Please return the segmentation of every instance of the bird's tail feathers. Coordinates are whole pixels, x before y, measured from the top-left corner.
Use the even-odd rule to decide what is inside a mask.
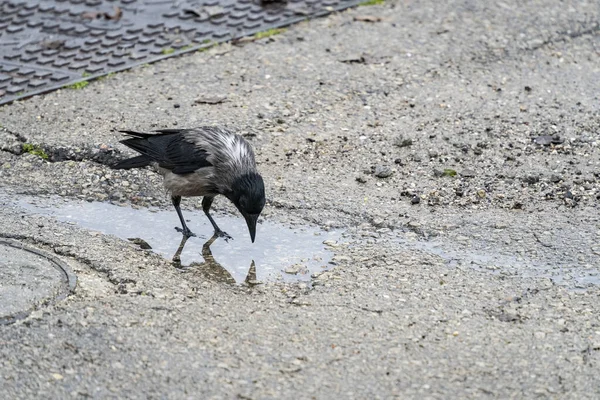
[[[121,130],[120,133],[123,133],[133,137],[142,138],[149,138],[153,136],[155,136],[155,134],[146,133],[133,131],[129,130]]]
[[[147,166],[151,164],[153,160],[149,157],[145,155],[139,155],[141,156],[134,157],[129,159],[123,160],[111,166],[112,169],[126,169],[139,168]]]
[[[121,143],[134,150],[152,159],[158,159],[161,155],[164,150],[164,144],[159,140],[149,140],[145,138],[139,138],[135,137],[120,141]]]

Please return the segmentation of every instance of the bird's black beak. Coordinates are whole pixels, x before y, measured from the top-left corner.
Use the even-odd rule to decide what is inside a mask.
[[[250,236],[252,243],[255,241],[256,229],[257,220],[259,216],[258,214],[244,214],[244,217],[246,221],[249,230]]]

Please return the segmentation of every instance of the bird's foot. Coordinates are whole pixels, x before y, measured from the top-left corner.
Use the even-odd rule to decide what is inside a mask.
[[[216,236],[220,238],[222,238],[227,242],[230,240],[234,240],[232,239],[234,238],[225,232],[220,230],[216,230],[215,233]]]
[[[196,234],[195,234],[189,230],[190,229],[186,227],[185,229],[179,227],[175,227],[175,230],[178,232],[182,233],[185,237],[189,238],[190,237],[196,237]]]
[[[174,257],[172,260],[172,264],[175,268],[179,269],[183,269],[184,267],[181,263],[180,257]]]

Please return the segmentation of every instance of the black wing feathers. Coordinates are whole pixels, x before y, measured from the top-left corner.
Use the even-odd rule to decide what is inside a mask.
[[[138,156],[129,159],[123,160],[117,163],[112,166],[113,169],[124,169],[139,168],[147,166],[151,164],[153,160],[147,156],[143,155]]]
[[[212,165],[207,159],[208,154],[205,150],[201,149],[186,141],[184,141],[181,135],[177,134],[178,139],[171,141],[165,150],[165,155],[164,166],[159,161],[159,164],[165,168],[172,169],[172,173],[181,174],[190,173],[200,168],[212,166]]]
[[[136,157],[130,161],[143,157],[147,157],[153,162],[157,162],[160,167],[168,169],[177,174],[184,174],[193,172],[201,168],[213,165],[207,159],[208,153],[204,150],[185,140],[180,130],[174,129],[162,130],[157,134],[152,134],[129,131],[121,131],[133,137],[120,142],[143,155]],[[124,164],[129,160],[125,160],[118,164]]]

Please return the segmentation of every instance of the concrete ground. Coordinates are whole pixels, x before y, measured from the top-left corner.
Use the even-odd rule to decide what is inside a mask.
[[[346,229],[351,243],[336,247],[336,268],[317,276],[310,285],[270,283],[234,286],[208,279],[199,270],[181,274],[164,258],[120,239],[27,213],[6,203],[0,210],[0,236],[15,238],[61,256],[79,277],[78,290],[66,300],[37,311],[15,324],[0,326],[0,385],[6,398],[306,399],[449,398],[600,398],[599,202],[600,192],[600,8],[596,2],[546,0],[531,2],[393,2],[351,10],[295,26],[280,35],[234,46],[226,44],[201,53],[150,65],[94,82],[80,90],[63,90],[0,108],[0,179],[4,194],[58,195],[82,200],[169,207],[169,201],[154,171],[111,171],[105,164],[129,154],[115,129],[154,129],[218,123],[239,131],[252,142],[268,189],[264,220]],[[21,152],[23,142],[39,146],[38,155]],[[232,207],[221,199],[216,209],[233,213]],[[191,199],[184,206],[198,208],[200,201]],[[226,101],[207,105],[216,96]]]

